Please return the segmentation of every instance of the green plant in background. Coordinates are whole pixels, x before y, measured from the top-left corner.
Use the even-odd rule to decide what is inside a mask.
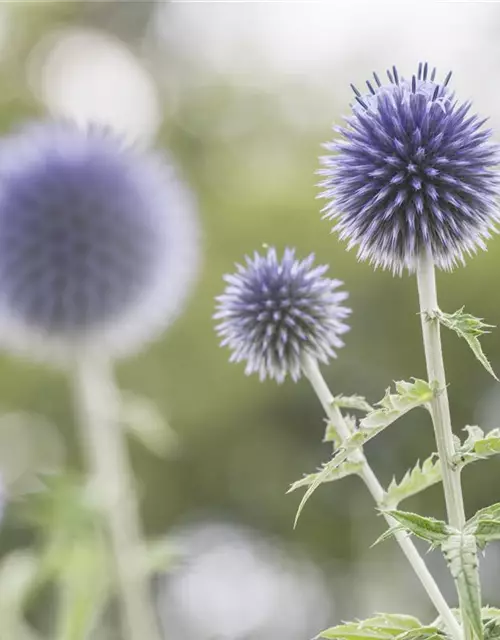
[[[352,86],[356,98],[346,127],[337,129],[342,139],[326,146],[331,154],[324,158],[323,181],[326,217],[336,219],[335,229],[350,247],[358,246],[358,257],[396,273],[416,273],[428,379],[396,383],[395,394],[389,390],[374,409],[360,396],[333,396],[320,373],[318,361],[326,362],[341,344],[339,337],[347,329],[341,321],[347,314],[333,290],[337,283],[324,277],[325,267],[312,269],[311,260],[299,262],[288,249],[280,263],[272,249],[263,257],[257,255],[228,279],[225,293],[218,298],[218,329],[223,343],[233,350],[232,360],[247,360],[246,372],[283,380],[288,373],[296,381],[302,373],[309,379],[328,417],[325,440],[334,444],[333,458],[318,471],[296,482],[291,488],[307,487],[296,517],[319,485],[354,474],[361,476],[390,528],[381,539],[394,535],[440,616],[429,626],[410,616],[383,613],[365,621],[340,625],[320,633],[321,638],[349,640],[364,638],[409,640],[448,637],[455,640],[499,637],[500,611],[482,605],[478,569],[478,551],[500,536],[500,505],[493,504],[466,520],[461,485],[461,469],[468,463],[500,452],[500,435],[497,429],[485,435],[479,427],[467,427],[467,437],[463,443],[452,432],[440,337],[441,323],[465,339],[487,371],[496,377],[477,339],[491,327],[462,310],[449,315],[438,308],[434,268],[450,269],[484,244],[500,218],[495,200],[499,193],[499,179],[495,169],[500,160],[500,152],[478,116],[469,114],[471,104],[456,101],[448,86],[451,74],[440,84],[426,62],[410,80],[400,77],[395,67],[388,72],[389,84],[383,85],[376,73],[365,95]],[[362,446],[409,411],[421,406],[430,411],[438,450],[384,490],[368,463]],[[455,583],[459,601],[459,610],[451,610],[409,536],[416,535],[442,551]],[[397,509],[402,501],[439,482],[443,484],[448,517],[446,522]],[[346,409],[364,412],[361,421],[342,411]]]
[[[198,249],[196,221],[190,195],[167,162],[158,155],[126,147],[113,133],[95,128],[81,130],[70,123],[48,122],[29,125],[3,140],[0,156],[0,308],[1,342],[4,347],[63,366],[73,383],[76,413],[81,427],[81,441],[89,468],[89,482],[58,477],[55,482],[46,480],[43,492],[28,503],[31,521],[43,535],[38,559],[26,558],[24,598],[46,582],[56,582],[59,597],[55,626],[49,637],[67,640],[86,639],[95,628],[106,637],[95,621],[111,594],[117,593],[121,612],[121,637],[125,640],[161,639],[162,635],[150,592],[150,576],[162,545],[147,545],[142,537],[138,503],[125,438],[125,425],[137,432],[137,414],[152,414],[144,403],[120,397],[113,378],[114,359],[133,352],[164,329],[181,309],[196,270]],[[37,637],[23,621],[23,599],[18,599],[14,617],[9,614],[11,638]],[[151,431],[143,432],[145,442],[154,447]]]

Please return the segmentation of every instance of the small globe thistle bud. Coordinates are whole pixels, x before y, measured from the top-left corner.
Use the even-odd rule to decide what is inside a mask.
[[[70,351],[91,346],[112,356],[130,352],[164,328],[177,312],[190,287],[197,257],[197,227],[189,194],[174,176],[173,171],[159,156],[125,147],[116,136],[96,128],[81,130],[69,123],[39,123],[30,125],[3,140],[0,149],[0,337],[5,345],[47,357],[65,358]]]
[[[300,378],[303,358],[307,355],[326,363],[343,344],[339,336],[349,329],[343,322],[351,311],[340,304],[349,294],[336,291],[341,282],[324,277],[328,266],[313,266],[314,254],[301,261],[297,260],[293,249],[286,249],[280,262],[274,248],[269,248],[264,257],[255,252],[253,258],[246,257],[246,265],[237,265],[237,273],[224,277],[228,284],[224,293],[217,298],[217,312],[214,317],[222,321],[216,326],[223,346],[228,346],[232,350],[231,361],[246,361],[246,375],[257,372],[262,381],[268,376],[282,383],[288,373],[294,381]]]
[[[483,246],[500,217],[495,199],[499,192],[499,180],[494,168],[500,161],[499,147],[491,142],[491,131],[483,127],[485,120],[470,114],[471,102],[459,103],[448,88],[451,72],[441,84],[436,79],[436,69],[430,72],[426,63],[419,65],[417,74],[408,81],[399,76],[396,68],[388,72],[389,84],[382,84],[375,73],[373,82],[367,81],[368,92],[364,95],[354,87],[355,99],[346,127],[335,129],[344,138],[325,147],[336,154],[323,158],[323,196],[330,201],[325,208],[326,217],[335,219],[340,238],[348,240],[348,248],[358,246],[358,258],[399,273],[406,267],[410,272],[414,272],[420,254],[430,254],[438,268],[450,269],[459,261],[464,263],[464,253],[470,254]]]

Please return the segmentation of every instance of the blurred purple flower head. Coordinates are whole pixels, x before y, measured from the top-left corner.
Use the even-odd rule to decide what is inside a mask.
[[[115,135],[98,128],[80,129],[69,123],[32,123],[3,140],[0,149],[0,333],[4,345],[47,355],[90,346],[115,356],[133,351],[164,328],[178,312],[190,288],[197,261],[197,226],[190,195],[175,176],[172,167],[158,155],[126,147]]]
[[[471,102],[459,103],[448,87],[450,72],[441,84],[436,81],[436,69],[430,72],[426,63],[419,65],[417,74],[408,81],[399,76],[396,68],[387,72],[389,84],[382,84],[374,72],[374,82],[367,81],[368,93],[363,95],[352,85],[355,97],[351,115],[346,118],[347,126],[335,128],[342,138],[325,146],[333,154],[323,158],[323,196],[329,201],[324,210],[327,218],[334,219],[341,239],[348,239],[348,248],[358,246],[358,258],[400,274],[405,267],[412,273],[420,255],[428,251],[439,268],[450,269],[467,255],[483,247],[500,216],[495,200],[499,193],[499,180],[494,168],[500,161],[499,146],[491,142],[491,131],[483,127],[485,120],[470,114]]]
[[[224,276],[227,283],[226,291],[217,298],[217,312],[214,317],[220,321],[216,329],[221,338],[221,346],[227,346],[232,350],[231,361],[246,361],[245,374],[257,372],[261,380],[272,377],[280,383],[289,375],[296,381],[300,376],[303,356],[307,354],[322,362],[327,362],[343,344],[339,336],[349,329],[343,321],[351,311],[340,304],[349,294],[336,290],[342,282],[324,277],[328,266],[313,266],[314,254],[309,255],[305,260],[297,260],[293,249],[286,249],[280,262],[274,248],[269,248],[264,256],[254,253],[253,258],[246,257],[246,265],[237,265],[236,274]]]

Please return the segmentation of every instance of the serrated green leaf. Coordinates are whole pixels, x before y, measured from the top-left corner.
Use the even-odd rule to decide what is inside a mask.
[[[404,633],[400,634],[397,638],[397,640],[442,640],[447,637],[445,633],[441,630],[436,627],[432,626],[423,626],[418,629],[413,629]]]
[[[383,513],[389,515],[399,524],[390,529],[381,536],[377,541],[378,542],[385,540],[396,531],[403,530],[408,532],[428,542],[433,546],[442,545],[451,535],[456,533],[456,530],[443,521],[435,519],[431,517],[425,517],[418,514],[397,510],[388,510]]]
[[[464,307],[449,315],[439,310],[427,314],[429,319],[436,319],[444,326],[454,331],[460,337],[465,339],[477,359],[490,374],[498,381],[498,378],[493,370],[489,361],[484,353],[479,341],[479,337],[490,332],[489,330],[495,326],[484,323],[482,319],[464,312]]]
[[[484,640],[500,640],[500,609],[493,607],[483,607],[481,612],[484,628]]]
[[[408,470],[399,483],[393,478],[387,490],[382,504],[385,508],[392,509],[398,506],[401,501],[415,495],[442,480],[441,465],[440,461],[436,453],[434,453],[422,463],[418,462],[412,469]]]
[[[324,437],[322,442],[333,442],[334,449],[341,447],[343,440],[339,432],[340,431],[339,426],[334,423],[333,421],[329,420],[326,428]],[[346,426],[350,433],[354,433],[357,427],[357,423],[355,417],[347,414],[343,416],[344,426]]]
[[[328,629],[319,634],[318,639],[331,640],[388,640],[399,637],[403,633],[421,628],[422,626],[419,620],[412,616],[393,614],[378,614],[378,615],[363,621],[345,623]]]
[[[330,472],[327,476],[322,479],[322,483],[330,482],[341,479],[350,475],[356,474],[360,472],[363,466],[361,462],[356,462],[346,461],[338,467]],[[287,493],[289,493],[301,487],[309,486],[315,482],[318,475],[323,472],[321,470],[316,473],[309,474],[305,476],[291,485]]]
[[[469,534],[474,535],[477,541],[479,548],[484,549],[488,543],[496,540],[500,540],[500,503],[496,503],[480,510],[467,522],[464,531]]]
[[[354,409],[362,411],[367,413],[372,411],[373,409],[363,396],[355,395],[349,396],[339,395],[334,398],[333,404],[341,409]]]
[[[430,401],[434,395],[434,390],[428,382],[420,379],[413,379],[413,382],[400,381],[395,383],[396,390],[396,394],[391,394],[388,388],[384,397],[377,405],[381,408],[376,409],[371,412],[361,421],[360,425],[361,429],[377,429],[384,428],[412,409],[423,405]]]
[[[299,505],[296,515],[294,525],[295,527],[306,503],[317,488],[324,482],[325,478],[355,453],[366,443],[403,415],[415,408],[423,405],[431,400],[435,392],[433,388],[427,381],[413,378],[413,382],[396,381],[396,394],[391,394],[388,388],[385,395],[378,404],[380,408],[369,413],[360,423],[359,429],[343,442],[341,446],[330,461],[325,464],[305,493]]]
[[[487,433],[485,437],[476,441],[474,445],[474,451],[478,456],[486,457],[500,453],[500,429],[495,429]]]
[[[464,532],[456,532],[449,536],[441,545],[443,553],[455,582],[465,614],[478,640],[483,640],[483,629],[481,613],[481,602],[479,576],[477,570],[477,545],[475,536]]]
[[[500,429],[493,429],[485,435],[483,431],[480,427],[467,425],[464,430],[468,432],[468,436],[464,443],[460,443],[457,447],[457,452],[452,460],[456,466],[461,468],[471,463],[500,453]]]

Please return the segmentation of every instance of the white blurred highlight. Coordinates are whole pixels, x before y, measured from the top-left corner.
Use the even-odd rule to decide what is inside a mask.
[[[178,531],[178,545],[186,560],[163,579],[159,600],[160,615],[164,616],[165,626],[172,640],[248,640],[273,640],[280,638],[299,640],[310,637],[334,618],[333,607],[323,575],[312,563],[289,556],[282,547],[263,537],[256,531],[222,522],[206,522]]]
[[[130,142],[148,143],[153,139],[160,124],[161,118],[159,99],[153,78],[141,62],[122,42],[110,35],[98,31],[79,29],[72,29],[53,33],[38,44],[31,57],[31,80],[37,93],[53,115],[72,119],[81,125],[91,122],[109,126],[121,134]]]

